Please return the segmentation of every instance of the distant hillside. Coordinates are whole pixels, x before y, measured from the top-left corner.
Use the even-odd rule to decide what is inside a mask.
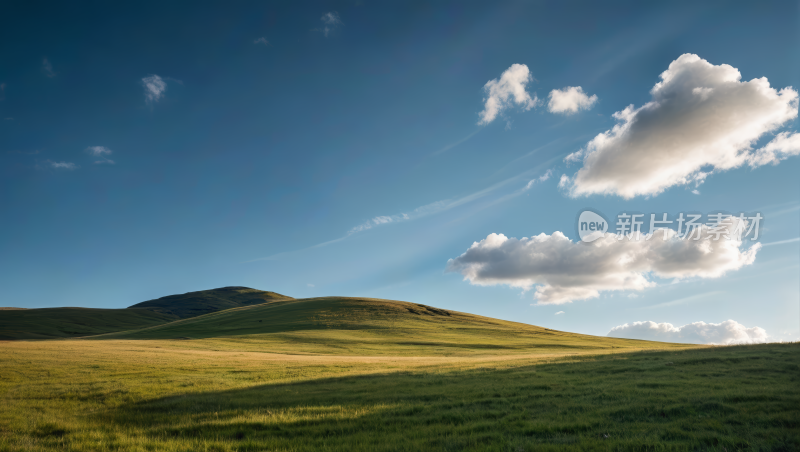
[[[168,296],[135,304],[128,308],[144,308],[165,314],[172,315],[183,319],[197,316],[232,308],[260,304],[273,301],[293,300],[293,298],[273,292],[265,291],[244,287],[235,286]]]
[[[161,313],[146,309],[99,309],[68,307],[62,308],[19,309],[4,310],[0,311],[0,340],[27,339],[46,339],[80,337],[138,328],[161,324],[177,320],[176,316]]]
[[[81,337],[120,331],[139,329],[231,308],[245,306],[279,300],[292,300],[292,298],[275,293],[243,287],[225,287],[222,288],[169,296],[136,304],[126,309],[98,309],[67,307],[34,309],[0,308],[0,340],[21,339],[43,339]]]
[[[683,345],[592,336],[563,332],[526,324],[506,321],[400,301],[361,298],[325,297],[324,298],[294,299],[232,309],[137,330],[106,334],[94,339],[222,339],[238,344],[251,344],[255,349],[291,354],[406,355],[454,355],[544,353],[564,354],[571,350],[583,352],[594,350],[688,347]]]

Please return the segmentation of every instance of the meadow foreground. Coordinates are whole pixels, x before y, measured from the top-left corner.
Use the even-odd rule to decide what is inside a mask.
[[[800,344],[778,344],[615,353],[611,350],[562,353],[494,354],[450,356],[430,352],[425,356],[387,356],[316,354],[279,354],[257,349],[254,336],[245,341],[214,339],[190,340],[81,340],[0,342],[0,391],[3,407],[0,417],[0,451],[107,451],[264,451],[487,450],[506,451],[559,450],[800,450],[800,397],[797,392],[800,373]]]

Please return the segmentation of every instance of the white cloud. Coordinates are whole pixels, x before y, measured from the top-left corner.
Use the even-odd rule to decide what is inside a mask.
[[[330,32],[334,30],[337,27],[343,24],[337,12],[327,12],[321,18],[322,23],[323,21],[324,26],[321,30],[326,38],[329,36]]]
[[[566,313],[563,311],[559,311],[554,314],[555,315],[561,315]]]
[[[596,95],[589,96],[583,92],[582,86],[577,87],[566,87],[561,90],[555,89],[551,91],[549,95],[548,110],[552,113],[562,113],[567,115],[576,113],[580,110],[590,110],[598,100]]]
[[[602,291],[640,291],[656,285],[652,277],[678,280],[691,277],[714,278],[752,263],[761,245],[757,244],[745,249],[732,233],[732,239],[710,240],[707,227],[701,225],[700,240],[680,240],[672,229],[657,229],[649,240],[618,240],[612,233],[591,243],[573,242],[557,230],[551,235],[542,234],[528,238],[508,238],[502,234],[490,234],[487,238],[475,243],[462,255],[448,261],[446,271],[459,273],[473,285],[507,285],[528,290],[536,286],[535,297],[539,304],[557,304],[598,297]],[[739,220],[732,217],[723,221],[722,225],[729,233],[735,230]]]
[[[582,159],[584,151],[585,150],[581,149],[572,153],[571,153],[564,158],[564,162],[568,163],[567,164],[579,161]]]
[[[480,114],[481,118],[478,124],[483,125],[491,123],[500,113],[516,104],[526,111],[538,105],[539,101],[536,95],[531,96],[526,90],[526,85],[533,79],[527,66],[523,64],[512,64],[507,70],[502,73],[500,78],[491,80],[485,84],[484,89],[486,95],[484,109]]]
[[[113,151],[103,146],[90,146],[85,150],[90,154],[95,157],[100,158],[93,163],[97,164],[108,164],[112,165],[116,163],[106,156],[113,154]]]
[[[759,327],[748,328],[733,320],[728,320],[718,324],[701,322],[696,322],[682,326],[676,327],[669,323],[657,323],[650,321],[628,323],[612,328],[607,336],[612,337],[649,340],[667,342],[726,345],[734,344],[753,343],[762,343],[768,341],[768,336],[765,330]]]
[[[56,76],[56,74],[53,69],[52,65],[47,58],[43,58],[42,67],[44,72],[47,77],[52,78]]]
[[[47,159],[46,164],[53,169],[68,170],[74,170],[78,168],[76,164],[69,162],[55,162]]]
[[[786,158],[800,154],[800,134],[796,133],[782,132],[766,145],[748,156],[748,163],[751,167],[755,167],[768,164],[778,164],[781,160],[785,160]]]
[[[162,98],[167,88],[167,84],[159,75],[153,75],[142,78],[141,81],[145,91],[146,103],[151,104],[157,102]]]
[[[312,288],[316,287],[315,286],[314,284],[310,283],[309,284],[308,282],[307,287]]]
[[[524,188],[523,190],[529,190],[534,184],[538,182],[540,183],[544,182],[549,179],[552,174],[552,169],[548,169],[544,174],[537,178],[533,179],[530,180]]]
[[[742,82],[740,72],[729,64],[715,65],[692,54],[685,54],[672,62],[651,91],[652,100],[637,109],[632,105],[613,115],[619,122],[612,129],[598,135],[586,145],[582,166],[565,187],[573,197],[592,194],[615,194],[627,199],[640,195],[656,195],[673,186],[702,182],[709,174],[738,167],[746,163],[753,166],[776,162],[800,152],[797,134],[779,134],[770,144],[754,152],[752,148],[759,138],[798,116],[798,92],[790,87],[775,90],[764,77]]]
[[[90,146],[85,150],[95,157],[99,157],[112,154],[113,151],[103,146]]]
[[[700,194],[699,190],[695,189],[690,192],[696,195],[700,195]]]
[[[266,46],[270,45],[269,44],[269,41],[264,37],[260,37],[254,40],[254,44],[262,44]]]

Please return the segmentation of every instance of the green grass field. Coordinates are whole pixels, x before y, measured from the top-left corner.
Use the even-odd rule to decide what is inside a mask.
[[[800,451],[800,343],[725,347],[702,347],[579,335],[402,302],[366,299],[332,297],[281,301],[236,308],[161,325],[81,339],[0,342],[0,451],[424,451],[641,450]]]

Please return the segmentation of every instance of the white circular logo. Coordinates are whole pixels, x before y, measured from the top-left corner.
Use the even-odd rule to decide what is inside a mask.
[[[581,239],[584,242],[590,243],[604,236],[608,229],[608,222],[603,217],[596,213],[588,210],[581,212],[578,221],[578,232]]]

